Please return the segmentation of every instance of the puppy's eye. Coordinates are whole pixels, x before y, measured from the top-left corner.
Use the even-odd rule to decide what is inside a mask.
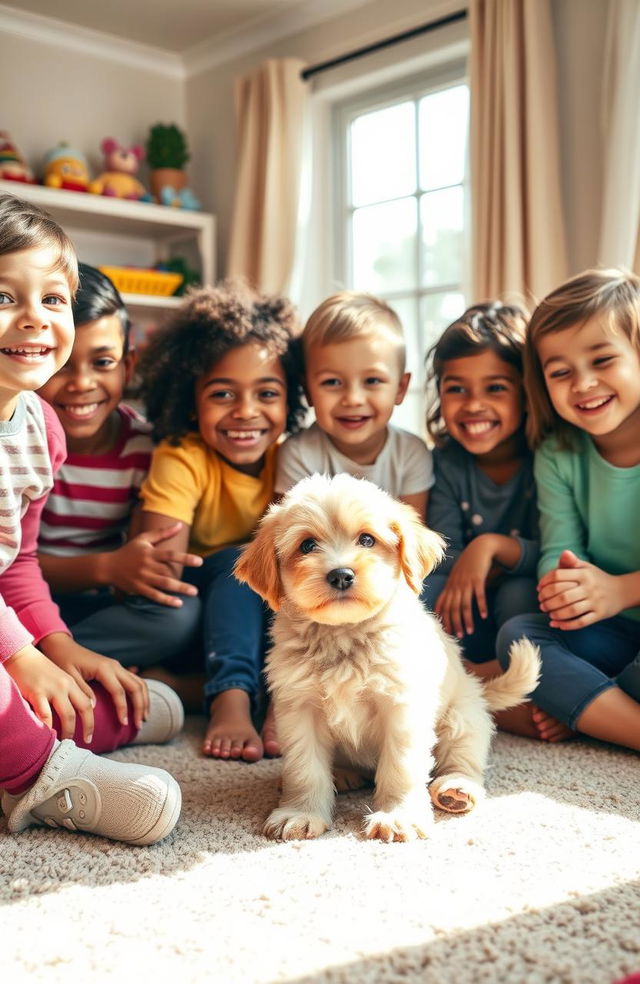
[[[316,540],[312,538],[307,538],[301,542],[299,549],[302,554],[308,554],[315,550],[317,546]]]
[[[370,548],[374,546],[376,542],[374,537],[370,534],[365,532],[359,535],[358,542],[362,547]]]

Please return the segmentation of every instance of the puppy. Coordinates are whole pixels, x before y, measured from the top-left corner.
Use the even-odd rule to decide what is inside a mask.
[[[537,683],[540,662],[535,647],[523,640],[512,647],[510,669],[485,685],[465,671],[456,642],[445,633],[438,620],[426,611],[418,598],[424,578],[443,557],[444,540],[424,526],[413,509],[393,499],[370,482],[343,474],[331,479],[316,474],[301,481],[265,515],[254,538],[241,555],[234,573],[263,597],[276,613],[266,667],[283,753],[282,797],[263,827],[266,836],[283,840],[318,837],[331,826],[335,795],[333,767],[347,768],[340,781],[343,788],[355,788],[357,772],[375,778],[374,810],[363,819],[367,838],[404,841],[427,836],[434,818],[426,786],[436,807],[453,812],[467,812],[480,798],[493,727],[490,712],[520,703]]]

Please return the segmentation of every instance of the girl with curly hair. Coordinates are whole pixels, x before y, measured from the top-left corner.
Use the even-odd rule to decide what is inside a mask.
[[[203,745],[204,755],[249,761],[280,753],[273,721],[267,712],[260,735],[253,722],[260,711],[261,677],[267,613],[260,597],[232,577],[241,543],[247,541],[273,496],[277,444],[285,433],[297,431],[304,415],[297,348],[298,324],[294,310],[286,298],[265,296],[242,284],[228,282],[190,294],[166,329],[155,333],[139,362],[140,392],[157,445],[153,453],[150,470],[141,490],[142,509],[140,520],[142,530],[158,530],[180,523],[178,531],[164,546],[180,553],[187,551],[203,558],[202,567],[181,570],[174,562],[166,574],[180,578],[198,587],[206,670],[205,699],[209,721]]]

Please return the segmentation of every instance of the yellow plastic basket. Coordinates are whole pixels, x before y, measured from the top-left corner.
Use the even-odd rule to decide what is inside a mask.
[[[183,275],[178,273],[127,267],[101,266],[98,268],[112,280],[117,289],[122,293],[126,293],[161,296],[171,296],[183,281]]]

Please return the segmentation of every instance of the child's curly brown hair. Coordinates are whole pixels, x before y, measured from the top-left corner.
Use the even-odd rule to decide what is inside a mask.
[[[287,388],[287,432],[294,433],[301,428],[306,411],[302,398],[302,363],[299,337],[301,329],[294,307],[285,297],[265,295],[238,281],[225,281],[214,287],[205,287],[191,292],[167,326],[153,334],[139,361],[136,394],[143,402],[148,420],[152,423],[154,440],[167,439],[176,446],[184,435],[197,430],[195,396],[195,381],[233,348],[256,342],[263,345],[282,362]]]

